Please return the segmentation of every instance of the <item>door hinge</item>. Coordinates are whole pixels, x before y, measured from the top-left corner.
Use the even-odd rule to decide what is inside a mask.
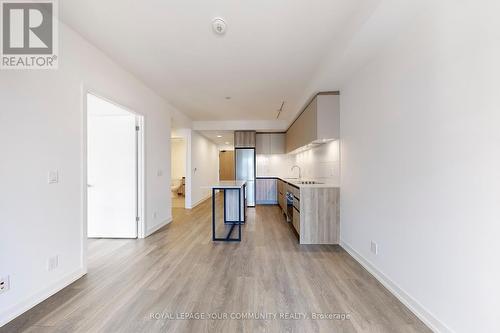
[[[137,215],[136,220],[137,223],[138,221],[139,223],[140,219]]]
[[[137,126],[135,127],[136,131],[139,131],[141,129],[139,128],[141,127]]]

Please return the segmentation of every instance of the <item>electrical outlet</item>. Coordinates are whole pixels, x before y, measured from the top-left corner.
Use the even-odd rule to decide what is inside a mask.
[[[49,171],[48,176],[48,182],[49,184],[53,184],[58,183],[58,171],[56,170],[52,170],[54,171]]]
[[[56,269],[58,266],[58,257],[57,255],[48,259],[48,271],[52,271]]]
[[[6,291],[10,289],[9,278],[9,276],[3,276],[5,277],[0,277],[0,293],[6,292]]]
[[[378,244],[376,242],[372,241],[371,242],[371,252],[376,255],[378,254]]]

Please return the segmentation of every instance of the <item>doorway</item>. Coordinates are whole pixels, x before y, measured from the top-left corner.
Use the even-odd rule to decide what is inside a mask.
[[[142,146],[142,117],[114,103],[90,93],[86,94],[87,119],[87,238],[137,238],[141,232],[138,227],[141,220],[142,186]]]
[[[226,181],[235,180],[235,163],[234,150],[221,150],[219,153],[219,180]]]
[[[172,208],[185,208],[186,186],[186,161],[187,151],[186,140],[183,138],[172,137],[171,140],[171,184],[172,204]]]

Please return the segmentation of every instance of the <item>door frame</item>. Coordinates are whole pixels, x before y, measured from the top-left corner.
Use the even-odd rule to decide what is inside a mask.
[[[87,170],[88,164],[87,151],[88,153],[87,140],[88,135],[87,120],[87,95],[90,94],[117,106],[135,115],[136,119],[136,125],[140,129],[136,131],[137,138],[136,143],[136,151],[137,157],[136,162],[137,174],[136,178],[137,190],[137,196],[136,194],[137,204],[136,208],[138,220],[136,224],[137,232],[137,238],[144,238],[146,234],[146,227],[144,215],[145,209],[145,128],[145,122],[144,115],[139,113],[124,105],[116,101],[116,99],[106,97],[106,94],[101,93],[94,89],[82,84],[81,88],[82,114],[82,145],[81,154],[82,164],[81,187],[82,199],[82,216],[81,231],[82,239],[81,244],[82,256],[81,260],[84,271],[87,272],[87,260],[88,238],[87,234],[88,222],[88,186],[87,188],[88,177]]]

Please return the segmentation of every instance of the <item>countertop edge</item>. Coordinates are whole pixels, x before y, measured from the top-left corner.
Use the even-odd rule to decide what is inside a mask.
[[[256,179],[278,179],[283,181],[297,188],[339,188],[340,190],[340,185],[324,183],[325,184],[298,184],[293,182],[289,179],[284,178],[275,176],[257,176]]]

